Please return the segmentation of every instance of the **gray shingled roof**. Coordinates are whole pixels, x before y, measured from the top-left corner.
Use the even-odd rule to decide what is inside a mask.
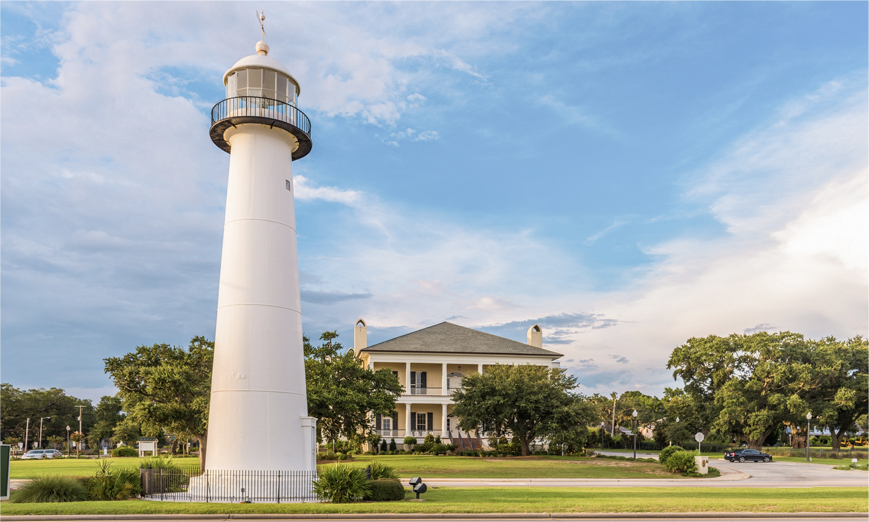
[[[361,352],[407,352],[430,353],[465,353],[484,354],[549,356],[553,358],[562,357],[562,354],[457,325],[447,322],[442,323],[429,327],[362,349]]]

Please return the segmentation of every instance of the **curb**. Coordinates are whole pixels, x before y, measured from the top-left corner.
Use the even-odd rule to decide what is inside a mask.
[[[12,522],[65,521],[88,520],[147,520],[151,521],[168,520],[332,520],[338,519],[363,520],[382,520],[475,519],[479,520],[502,519],[677,519],[721,519],[766,518],[774,519],[789,518],[799,519],[806,518],[863,518],[867,514],[863,512],[854,513],[802,512],[793,513],[749,512],[701,512],[699,513],[491,513],[487,514],[475,513],[462,514],[458,513],[423,514],[415,513],[406,514],[386,513],[358,514],[181,514],[103,515],[48,515],[4,516],[2,520]]]

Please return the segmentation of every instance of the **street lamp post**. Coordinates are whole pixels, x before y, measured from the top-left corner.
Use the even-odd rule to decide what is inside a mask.
[[[637,432],[636,434],[637,420],[638,412],[634,409],[632,413],[633,421],[633,428],[634,426],[633,435],[633,459],[636,460],[636,450]]]
[[[67,445],[68,453],[68,457],[71,456],[70,434],[70,432],[71,428],[68,424],[66,427],[67,435],[67,440],[68,444]]]
[[[812,418],[811,411],[806,415],[807,421],[806,447],[806,461],[809,462],[810,460],[810,422]]]
[[[605,449],[604,448],[604,438],[605,422],[602,421],[601,425],[601,429],[600,431],[601,435],[600,440],[601,438],[601,450]]]
[[[48,416],[50,417],[41,417],[40,420],[39,444],[38,448],[42,448],[43,428],[43,419],[49,419],[52,417]]]
[[[29,444],[29,418],[27,418],[26,425],[25,437],[24,446],[24,451],[27,451]]]

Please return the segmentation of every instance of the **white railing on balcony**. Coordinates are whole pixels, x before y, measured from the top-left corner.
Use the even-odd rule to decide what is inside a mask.
[[[426,387],[419,387],[412,385],[409,390],[411,395],[442,395],[442,388]]]
[[[375,432],[384,438],[390,438],[403,439],[405,436],[405,429],[376,429]],[[396,442],[401,442],[397,440]]]

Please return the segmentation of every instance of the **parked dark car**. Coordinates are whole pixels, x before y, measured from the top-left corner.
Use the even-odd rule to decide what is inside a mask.
[[[732,462],[737,461],[741,462],[750,461],[772,462],[772,456],[753,449],[741,449],[739,450],[725,452],[724,456],[725,460]]]

